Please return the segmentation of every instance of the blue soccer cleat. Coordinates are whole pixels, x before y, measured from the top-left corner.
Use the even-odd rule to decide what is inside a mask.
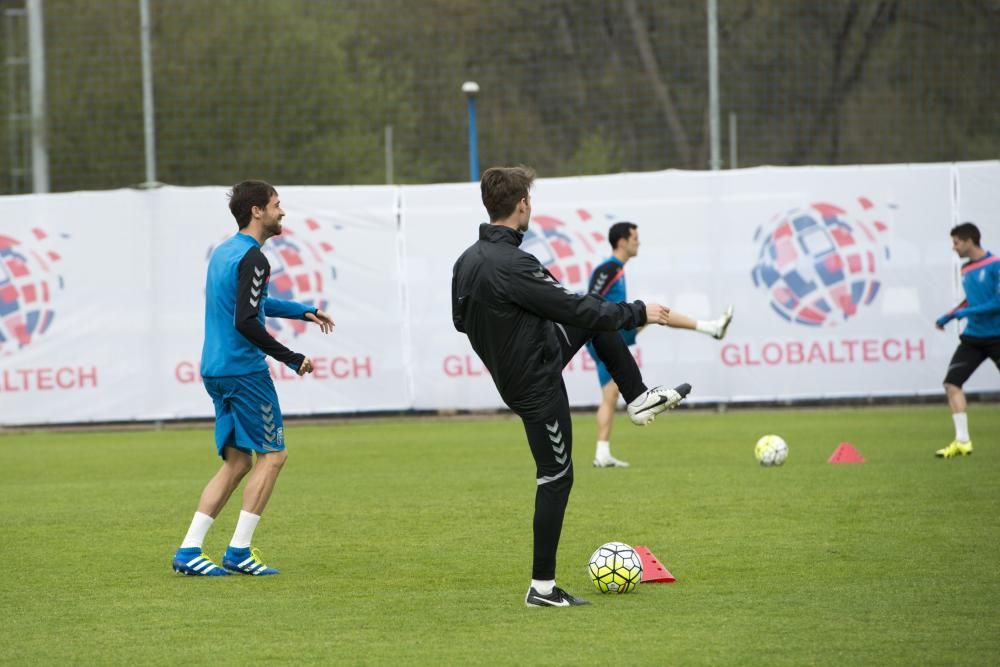
[[[279,574],[278,570],[264,564],[259,549],[255,548],[236,548],[229,546],[223,558],[223,567],[231,572],[255,576],[262,576]]]
[[[201,548],[195,547],[191,548],[178,548],[172,562],[172,567],[175,572],[188,576],[229,576],[229,572],[215,564],[207,557],[203,553]]]

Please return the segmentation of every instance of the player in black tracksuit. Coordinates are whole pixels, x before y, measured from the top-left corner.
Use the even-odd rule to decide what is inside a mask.
[[[587,603],[554,586],[556,554],[565,510],[573,480],[572,455],[572,425],[562,369],[586,341],[591,341],[629,403],[629,415],[636,424],[647,424],[657,412],[676,406],[691,387],[646,389],[637,365],[617,330],[636,328],[648,323],[665,324],[668,310],[658,304],[614,303],[592,295],[579,295],[563,287],[534,257],[519,248],[530,217],[530,188],[534,174],[528,168],[491,168],[484,173],[481,184],[483,200],[493,222],[480,226],[479,240],[464,252],[454,266],[452,289],[453,320],[456,329],[467,334],[472,345],[491,375],[504,401],[522,420],[536,465],[537,486],[534,521],[534,550],[532,584],[525,601],[530,606],[567,606]]]

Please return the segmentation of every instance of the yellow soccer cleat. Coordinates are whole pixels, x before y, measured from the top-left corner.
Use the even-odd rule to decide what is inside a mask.
[[[956,456],[967,456],[972,454],[973,448],[971,440],[962,444],[956,440],[950,443],[947,447],[938,450],[934,453],[937,457],[946,459],[955,457]]]

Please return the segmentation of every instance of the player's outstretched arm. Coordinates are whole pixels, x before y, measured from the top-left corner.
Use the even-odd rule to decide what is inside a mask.
[[[307,312],[304,318],[319,325],[323,333],[331,333],[335,325],[335,324],[330,316],[324,311],[318,309],[314,312]]]
[[[1000,312],[1000,291],[993,298],[983,303],[972,306],[966,305],[953,312],[954,318],[966,318],[972,315],[982,315]]]
[[[612,331],[624,328],[634,328],[645,324],[646,307],[641,301],[630,303],[614,303],[590,294],[578,295],[561,284],[532,256],[526,254],[513,263],[508,280],[509,293],[512,300],[523,308],[545,319],[586,329],[605,331]]]
[[[304,320],[306,314],[318,310],[315,306],[303,304],[293,301],[282,300],[269,297],[263,300],[262,306],[266,317]]]
[[[957,314],[969,305],[967,300],[963,300],[961,303],[937,319],[935,323],[936,328],[943,331],[946,324],[957,317],[964,317],[966,316]]]

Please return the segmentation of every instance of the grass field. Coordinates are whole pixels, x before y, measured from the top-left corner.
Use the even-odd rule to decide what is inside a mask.
[[[175,576],[168,563],[188,524],[201,488],[217,467],[207,428],[150,432],[8,434],[0,436],[0,555],[4,564],[0,595],[0,664],[529,664],[684,665],[1000,664],[1000,410],[996,404],[970,407],[975,455],[945,462],[931,455],[953,435],[946,406],[932,407],[763,411],[679,411],[644,429],[617,423],[614,452],[634,465],[628,470],[590,468],[594,429],[590,415],[575,417],[576,480],[560,547],[559,584],[594,603],[576,609],[527,609],[522,605],[530,571],[533,468],[519,422],[512,419],[470,420],[408,419],[286,427],[291,455],[254,540],[280,577],[203,579]],[[610,539],[647,545],[679,580],[671,584],[642,584],[634,595],[599,596],[584,571],[592,549]],[[753,443],[765,432],[781,433],[791,446],[789,460],[781,469],[761,469],[752,458]],[[218,560],[230,536],[240,507],[235,497],[208,534],[207,551]],[[852,441],[868,461],[860,465],[830,465],[825,462],[840,441]]]

